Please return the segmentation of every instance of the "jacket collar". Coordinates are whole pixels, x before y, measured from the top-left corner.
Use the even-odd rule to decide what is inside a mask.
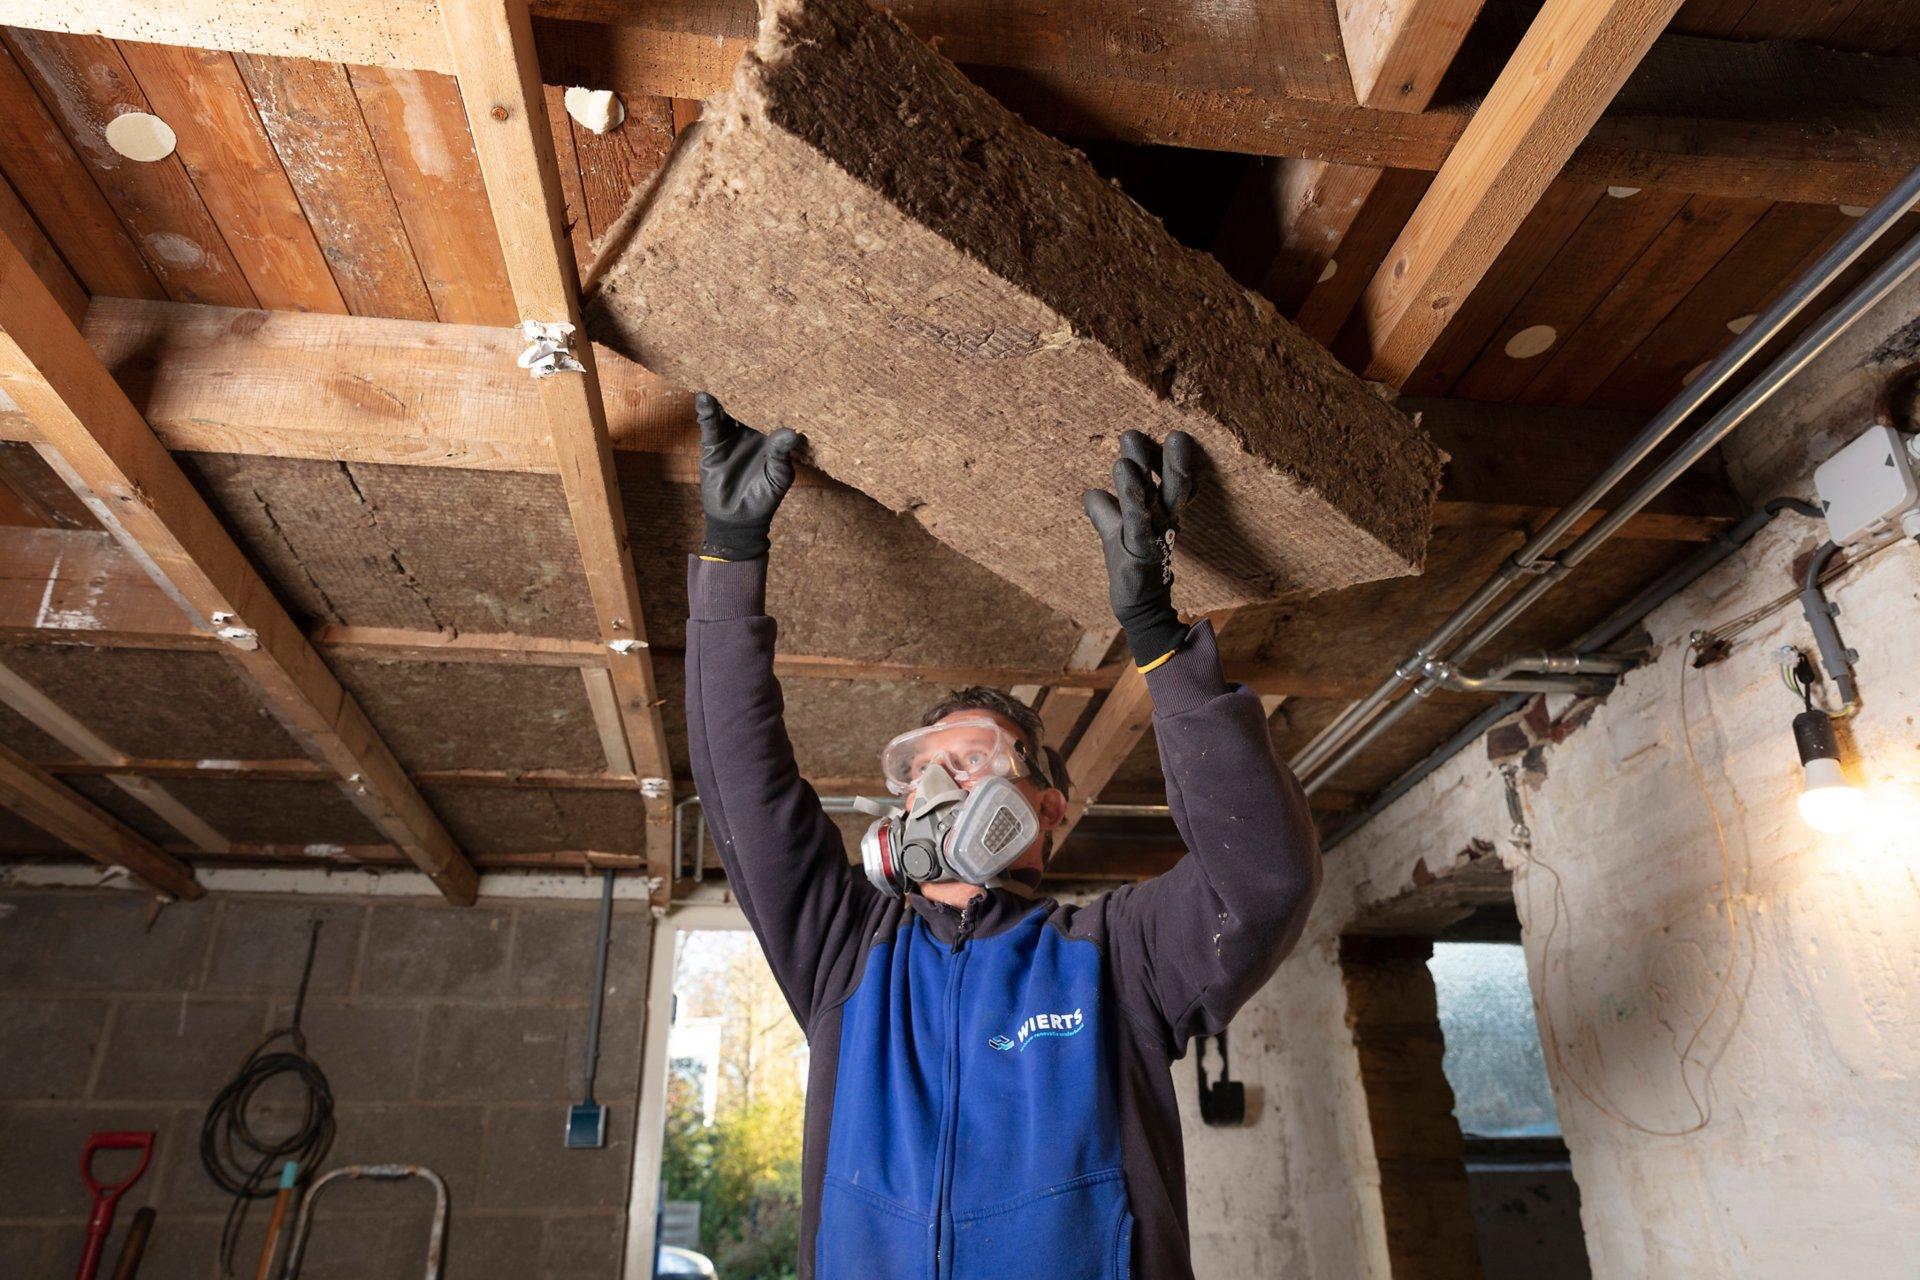
[[[1012,927],[1046,900],[1016,889],[997,887],[987,889],[970,903],[965,913],[969,925],[968,938],[975,940],[993,936]],[[942,943],[951,944],[959,934],[962,911],[916,893],[908,894],[906,900],[911,909],[924,921],[932,935]]]

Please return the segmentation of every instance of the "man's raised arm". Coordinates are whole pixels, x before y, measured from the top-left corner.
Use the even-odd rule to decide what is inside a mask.
[[[1084,505],[1103,542],[1114,610],[1154,700],[1154,725],[1172,814],[1189,852],[1172,870],[1145,884],[1108,895],[1108,934],[1122,1001],[1167,1036],[1167,1048],[1177,1055],[1193,1035],[1217,1033],[1267,979],[1298,938],[1320,881],[1320,855],[1305,796],[1273,752],[1265,712],[1251,691],[1226,685],[1210,623],[1182,627],[1171,604],[1173,536],[1181,509],[1192,494],[1196,458],[1190,437],[1175,431],[1162,450],[1139,432],[1125,433],[1113,493],[1089,491]]]
[[[810,1033],[814,1012],[847,982],[880,897],[849,865],[842,839],[811,788],[799,775],[783,719],[783,699],[772,669],[777,625],[764,611],[771,520],[793,480],[792,451],[799,439],[790,429],[768,436],[736,422],[704,392],[696,401],[701,431],[700,489],[707,527],[700,553],[690,560],[686,669],[686,704],[692,769],[697,789],[729,881],[801,1026]]]

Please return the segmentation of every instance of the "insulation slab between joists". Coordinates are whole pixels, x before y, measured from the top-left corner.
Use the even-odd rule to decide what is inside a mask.
[[[1194,612],[1419,572],[1442,457],[1417,428],[1206,256],[1184,248],[1075,152],[1020,122],[893,19],[856,0],[774,0],[730,90],[710,103],[653,188],[640,194],[604,242],[589,318],[596,336],[679,384],[713,390],[743,421],[804,431],[814,461],[1042,600],[1088,625],[1109,619],[1100,552],[1079,508],[1082,489],[1107,483],[1120,431],[1188,429],[1204,447],[1213,479],[1183,530],[1177,604]]]

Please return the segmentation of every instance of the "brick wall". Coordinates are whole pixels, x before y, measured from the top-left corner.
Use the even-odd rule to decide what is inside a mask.
[[[610,1107],[608,1147],[594,1152],[562,1148],[566,1107],[578,1098],[597,903],[528,901],[460,910],[427,900],[225,895],[167,908],[148,926],[145,896],[111,891],[0,892],[0,1277],[70,1275],[78,1259],[88,1202],[76,1166],[87,1133],[110,1128],[155,1130],[159,1138],[149,1173],[125,1198],[101,1274],[107,1274],[133,1209],[146,1204],[159,1211],[141,1280],[210,1277],[227,1200],[199,1166],[198,1134],[207,1103],[265,1033],[287,1021],[312,917],[325,919],[304,1023],[311,1052],[331,1080],[340,1132],[326,1163],[419,1162],[436,1169],[451,1187],[448,1279],[617,1276],[624,1226],[642,1025],[649,919],[643,906],[622,904],[615,917],[597,1096]],[[430,1196],[425,1183],[334,1185],[324,1194],[303,1277],[417,1276],[424,1258]],[[256,1205],[237,1269],[253,1275],[266,1202]]]

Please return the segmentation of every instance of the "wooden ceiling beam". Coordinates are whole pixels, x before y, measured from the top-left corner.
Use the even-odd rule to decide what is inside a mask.
[[[296,740],[346,780],[341,789],[387,838],[404,849],[453,903],[471,903],[478,878],[354,699],[344,690],[11,240],[0,237],[0,380],[34,426],[41,454],[161,589],[196,623],[232,637],[226,653]]]
[[[226,644],[170,607],[164,617],[95,610],[136,595],[142,581],[137,564],[101,532],[0,528],[0,641],[223,652]],[[613,656],[595,642],[500,634],[463,635],[327,625],[316,629],[308,638],[319,649],[340,660],[454,661],[604,669]],[[1070,664],[1064,669],[870,661],[832,656],[782,653],[775,656],[775,673],[785,678],[941,685],[1043,686],[1082,692],[1087,699],[1122,682],[1127,663]],[[1229,677],[1264,695],[1347,701],[1365,693],[1372,682],[1349,676],[1328,676],[1236,662],[1226,665]],[[651,651],[662,657],[679,657],[679,646],[659,646]]]
[[[1409,377],[1579,145],[1650,48],[1682,0],[1547,0],[1360,299],[1358,316],[1365,357],[1357,364],[1368,377],[1399,385]]]
[[[194,900],[205,894],[189,867],[10,749],[0,745],[0,802],[43,830],[96,861],[126,869],[157,892],[177,899]]]
[[[1252,283],[1322,345],[1332,346],[1377,260],[1430,181],[1425,172],[1303,159],[1268,161],[1252,171],[1240,205],[1243,216],[1230,218],[1223,234],[1247,234],[1246,218],[1265,220],[1267,227],[1251,229],[1261,242],[1274,244],[1269,267]],[[1484,0],[1341,0],[1337,14],[1357,103],[1380,110],[1416,113],[1427,110]],[[1360,226],[1393,228],[1384,234],[1354,236]]]
[[[588,689],[624,733],[624,753],[609,745],[610,768],[624,763],[638,776],[646,810],[646,846],[660,906],[670,893],[674,861],[672,768],[634,564],[632,560],[595,352],[585,336],[575,255],[569,238],[564,200],[527,0],[439,0],[442,23],[521,320],[569,326],[579,335],[572,369],[533,379],[572,520],[602,639],[610,650],[603,676],[588,675]]]
[[[1323,92],[1293,92],[1300,59],[1330,50],[1300,50],[1300,58],[1222,58],[1214,27],[1198,27],[1177,7],[1130,16],[1126,40],[1113,39],[1111,24],[1072,10],[1039,10],[1018,27],[969,0],[932,0],[914,5],[910,23],[1019,114],[1055,134],[1324,160],[1367,167],[1438,170],[1466,127],[1472,111],[1464,105],[1413,113],[1338,101]],[[1920,98],[1920,64],[1911,59],[1848,54],[1784,42],[1746,42],[1675,35],[1662,38],[1629,100],[1598,125],[1569,161],[1569,175],[1596,182],[1822,203],[1869,204],[1920,159],[1920,122],[1896,105]],[[141,0],[80,6],[69,0],[0,0],[0,24],[191,46],[452,73],[456,63],[441,32],[437,0],[287,0],[269,6]],[[725,87],[755,28],[752,0],[542,0],[535,24],[546,81],[614,90],[625,97],[704,98]],[[1241,0],[1240,11],[1207,10],[1217,27],[1255,32],[1272,20],[1256,0]]]
[[[505,329],[96,298],[83,327],[89,342],[170,450],[553,473],[558,465],[537,388],[514,364],[519,342]],[[1521,528],[1570,499],[1642,425],[1634,414],[1410,399],[1437,443],[1452,456],[1435,516],[1441,527]],[[693,482],[698,459],[689,398],[629,361],[594,348],[613,449],[657,458],[663,479]],[[1713,476],[1689,475],[1626,528],[1626,537],[1696,540],[1712,536],[1735,512],[1725,489]],[[0,403],[0,438],[36,439],[27,416]],[[831,483],[803,467],[802,482]]]

